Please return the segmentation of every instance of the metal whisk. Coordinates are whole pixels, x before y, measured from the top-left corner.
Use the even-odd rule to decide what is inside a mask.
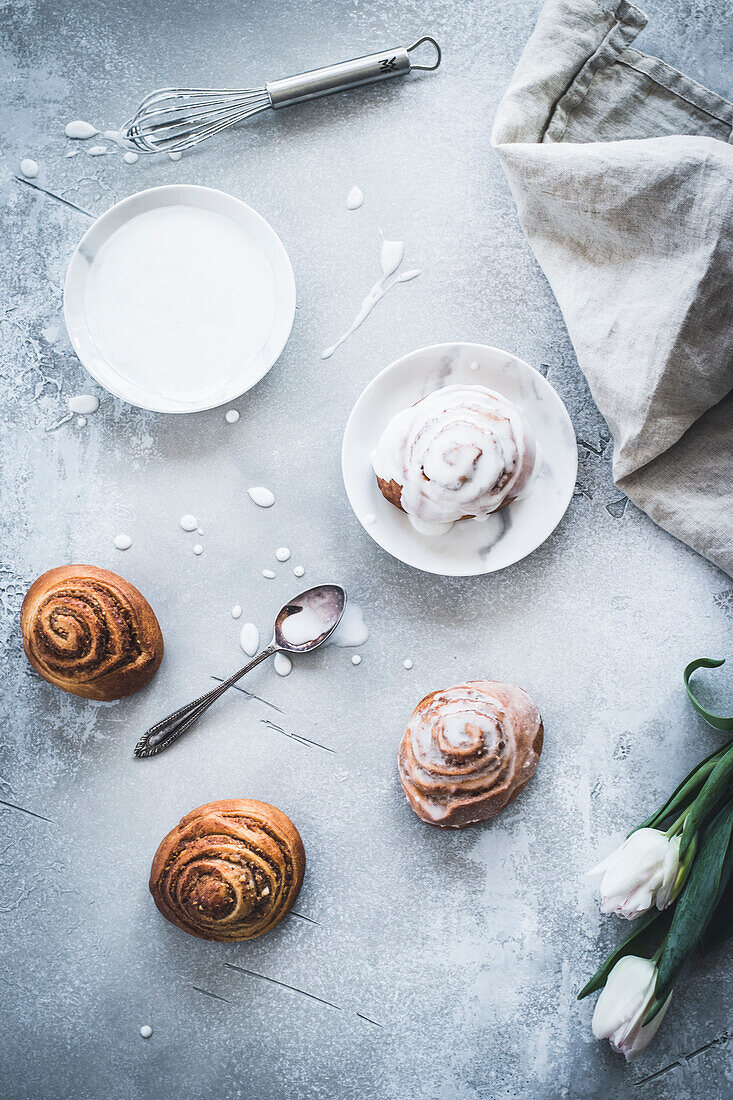
[[[269,108],[276,109],[350,88],[406,74],[412,70],[433,71],[441,64],[441,49],[431,36],[424,36],[407,48],[399,47],[267,83],[260,89],[184,89],[168,88],[155,91],[144,99],[133,118],[122,128],[121,135],[126,144],[140,152],[151,153],[173,152],[188,149],[215,134]],[[433,65],[412,64],[410,54],[426,42],[436,50]]]

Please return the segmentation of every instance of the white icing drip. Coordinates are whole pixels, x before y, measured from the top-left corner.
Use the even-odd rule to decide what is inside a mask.
[[[198,526],[198,522],[195,516],[191,514],[184,514],[180,520],[180,525],[183,530],[188,532],[192,532],[196,530]]]
[[[316,640],[324,631],[327,627],[322,618],[313,607],[303,607],[302,609],[284,620],[281,626],[282,635],[290,646],[301,646]]]
[[[264,487],[253,487],[248,490],[248,495],[253,502],[260,507],[268,508],[275,504],[275,496],[270,490]]]
[[[419,533],[431,537],[437,537],[448,533],[453,528],[453,522],[439,523],[428,523],[412,515],[408,515],[408,519],[412,527]]]
[[[401,506],[409,516],[428,524],[447,524],[467,516],[484,517],[528,491],[537,470],[534,436],[521,411],[503,396],[482,386],[455,385],[436,390],[409,408],[397,413],[388,424],[372,457],[373,468],[378,477],[401,486]]]
[[[20,172],[27,178],[35,178],[38,174],[39,168],[37,162],[30,158],[24,158],[20,163]]]
[[[168,156],[170,160],[176,162],[181,160],[182,156],[182,152],[178,151],[168,152]]]
[[[236,604],[232,609],[231,614],[234,619],[239,619],[242,613],[242,609],[241,605]]]
[[[151,1037],[153,1033],[153,1028],[149,1025],[143,1025],[140,1029],[140,1034],[145,1040]]]
[[[105,130],[103,133],[103,137],[108,140],[112,141],[117,144],[121,146],[121,139],[119,131],[111,130]]]
[[[404,254],[404,241],[394,241],[383,239],[381,249],[380,260],[383,278],[386,278],[395,272],[402,261]]]
[[[376,514],[368,513],[363,517],[363,521],[365,525],[371,526],[375,524],[377,520]]]
[[[349,192],[346,201],[347,208],[350,210],[355,210],[361,207],[364,201],[364,197],[362,191],[358,186],[354,185]]]
[[[86,121],[80,120],[76,120],[66,124],[65,133],[68,138],[86,140],[99,133],[98,129]]]
[[[66,158],[72,158],[78,155],[79,150],[77,149],[72,149],[68,151],[67,151],[65,155]]]
[[[130,150],[125,152],[123,156],[124,162],[128,164],[132,164],[136,163],[139,159],[139,155],[135,152]]]
[[[200,544],[194,544],[193,551],[194,555],[199,556],[204,553],[204,547]]]
[[[267,579],[274,579],[276,575],[272,570],[266,569],[262,569],[262,576]]]
[[[403,662],[403,667],[408,671],[412,669],[413,667],[413,661],[410,659],[405,659]]]
[[[304,576],[305,570],[303,566],[297,566],[293,568],[293,573],[295,577],[300,578]]]
[[[259,649],[260,637],[259,631],[255,624],[248,622],[243,625],[240,632],[240,643],[241,647],[246,654],[250,656],[256,655]]]
[[[352,656],[351,661],[353,666],[358,666],[362,661],[361,655],[356,655]]]
[[[281,547],[276,550],[275,554],[276,558],[279,562],[284,562],[288,561],[291,556],[291,551],[286,547]]]
[[[338,626],[329,640],[329,644],[333,644],[340,647],[354,647],[363,645],[369,637],[369,630],[364,621],[362,609],[356,604],[348,602]]]
[[[275,654],[274,661],[274,667],[277,674],[283,677],[289,675],[293,667],[291,659],[284,653],[279,652]]]
[[[98,145],[90,147],[87,151],[88,155],[94,157],[101,156],[107,154],[108,150],[106,146]]]
[[[116,536],[114,540],[114,544],[116,548],[123,551],[129,549],[132,545],[132,539],[128,534],[121,533]]]
[[[240,413],[235,409],[228,409],[225,415],[225,419],[227,423],[232,424],[236,423],[240,418]]]
[[[93,395],[83,394],[69,398],[67,403],[71,412],[83,415],[90,415],[97,411],[100,403],[98,398]]]

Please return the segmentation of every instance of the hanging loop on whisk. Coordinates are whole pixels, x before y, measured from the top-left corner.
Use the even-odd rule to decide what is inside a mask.
[[[434,64],[430,65],[422,65],[411,63],[411,69],[414,71],[434,71],[440,66],[442,58],[442,54],[440,46],[434,38],[430,36],[423,36],[405,50],[409,54],[416,50],[424,43],[428,43],[434,47],[436,56]]]

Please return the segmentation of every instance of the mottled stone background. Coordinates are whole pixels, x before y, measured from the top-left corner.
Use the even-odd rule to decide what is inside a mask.
[[[4,656],[0,779],[1,1093],[9,1098],[302,1098],[731,1097],[730,946],[681,979],[665,1024],[644,1058],[629,1068],[589,1034],[592,1003],[575,1004],[576,991],[623,929],[604,917],[578,875],[718,743],[685,701],[680,670],[695,655],[732,656],[733,583],[623,500],[611,481],[609,436],[581,377],[556,304],[520,232],[509,190],[487,139],[494,110],[537,15],[538,0],[215,1],[57,0],[0,3],[2,258],[0,262],[3,493],[0,645]],[[577,493],[560,528],[531,558],[496,576],[445,580],[412,571],[384,554],[357,525],[342,489],[339,458],[342,430],[355,397],[379,369],[415,346],[452,339],[479,340],[506,348],[543,369],[569,407],[580,445]],[[242,420],[230,427],[221,410],[181,417],[154,415],[120,403],[92,384],[71,350],[60,313],[65,268],[89,218],[14,179],[23,155],[39,161],[38,184],[96,214],[137,189],[170,182],[212,184],[244,199],[271,221],[290,251],[300,303],[292,338],[276,367],[238,406]],[[271,800],[294,818],[305,840],[310,866],[295,916],[256,943],[222,946],[192,940],[158,916],[146,888],[156,843],[184,812],[210,799],[239,796]],[[537,697],[546,725],[546,748],[534,783],[493,825],[457,833],[433,831],[413,817],[396,782],[395,750],[410,709],[429,689],[484,675],[518,682]],[[65,122],[83,117],[103,128],[119,126],[143,92],[163,84],[246,85],[413,38],[433,32],[446,51],[441,71],[266,117],[182,159],[124,164],[120,156],[66,158]],[[146,691],[117,705],[99,705],[63,695],[32,674],[21,653],[17,616],[25,588],[38,573],[71,560],[119,570],[149,596],[168,644],[164,667]],[[240,661],[234,602],[264,630],[274,609],[297,588],[290,567],[300,561],[309,581],[338,579],[364,609],[372,633],[357,669],[346,651],[329,650],[303,662],[284,681],[262,666],[247,684],[267,702],[232,693],[180,744],[153,762],[135,762],[130,753],[142,729]],[[730,96],[730,0],[646,0],[652,23],[638,44]],[[378,271],[378,228],[406,241],[406,262],[424,274],[391,294],[345,347],[325,363],[319,353],[347,326]],[[63,423],[68,395],[98,392],[102,406],[85,427]],[[200,559],[177,520],[191,510],[206,530]],[[245,496],[252,483],[274,488],[276,508],[259,512]],[[344,197],[357,182],[367,198],[360,212],[347,212]],[[236,966],[296,987],[333,1006],[242,972]],[[284,735],[269,723],[332,748],[330,753]],[[135,539],[124,555],[112,543],[121,530]],[[282,543],[294,550],[288,566],[273,562]]]

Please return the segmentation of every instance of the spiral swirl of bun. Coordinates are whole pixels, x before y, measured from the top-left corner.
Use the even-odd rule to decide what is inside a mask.
[[[260,936],[275,926],[292,907],[302,884],[305,867],[305,852],[297,829],[286,815],[271,805],[254,800],[223,800],[204,805],[188,813],[160,844],[152,864],[149,887],[157,908],[168,920],[190,934],[204,939],[221,942],[247,940]]]
[[[401,784],[412,808],[423,821],[441,827],[461,828],[493,817],[519,794],[534,774],[543,745],[543,725],[536,705],[522,689],[510,684],[486,681],[471,681],[428,695],[415,708],[398,750],[398,767]]]
[[[397,413],[388,424],[372,457],[372,463],[380,489],[387,500],[418,521],[429,524],[444,524],[471,517],[485,518],[528,492],[536,473],[537,451],[533,433],[521,411],[503,396],[483,386],[454,385],[432,392],[412,406]]]
[[[87,565],[71,565],[52,569],[37,579],[26,594],[21,611],[21,626],[24,649],[32,666],[44,679],[70,693],[90,699],[108,701],[132,694],[149,681],[158,669],[163,656],[163,639],[158,622],[149,604],[134,586],[112,572]]]

